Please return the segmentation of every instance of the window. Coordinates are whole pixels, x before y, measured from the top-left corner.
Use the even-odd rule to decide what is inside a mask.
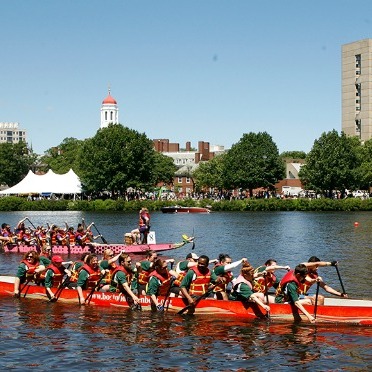
[[[190,177],[186,177],[186,183],[191,183],[191,181]]]
[[[107,111],[105,111],[105,121],[107,121]]]
[[[182,177],[178,177],[178,183],[182,184]]]
[[[112,122],[113,118],[113,113],[111,110],[110,115],[110,119]]]

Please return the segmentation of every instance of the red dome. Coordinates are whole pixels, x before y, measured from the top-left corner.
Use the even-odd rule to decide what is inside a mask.
[[[116,106],[117,102],[110,94],[109,92],[109,95],[103,100],[102,104],[115,104]]]

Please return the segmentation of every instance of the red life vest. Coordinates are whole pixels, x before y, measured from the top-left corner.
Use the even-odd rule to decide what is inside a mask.
[[[181,262],[185,262],[183,260],[176,265],[176,270],[175,270],[178,274],[177,278],[174,280],[173,284],[178,287],[180,286],[182,281],[186,274],[189,269],[182,271],[179,269],[180,265]]]
[[[75,234],[70,232],[67,232],[67,239],[69,243],[69,245],[74,245],[75,243]]]
[[[294,270],[289,270],[284,276],[280,282],[278,287],[276,291],[276,296],[280,295],[284,295],[284,302],[288,302],[288,298],[284,292],[283,292],[285,288],[286,285],[291,282],[295,282],[299,288],[300,284],[294,273]]]
[[[95,287],[100,279],[101,277],[101,273],[98,266],[96,270],[95,270],[90,267],[89,265],[85,264],[79,269],[79,273],[83,270],[87,271],[89,275],[87,280],[86,287],[87,289],[91,289]]]
[[[227,286],[232,280],[233,279],[233,275],[232,272],[228,271],[221,275],[218,276],[225,278],[225,282],[224,283],[220,283],[214,288],[213,292],[226,292]],[[215,265],[215,267],[224,266],[220,263],[219,263]]]
[[[109,265],[109,270],[110,271],[106,272],[106,276],[105,276],[104,280],[101,281],[105,283],[106,284],[110,284],[113,277],[113,274],[117,266],[115,262]]]
[[[50,238],[51,246],[55,246],[57,245],[56,232],[52,231],[50,233]]]
[[[83,261],[77,261],[75,262],[74,262],[71,269],[71,273],[70,282],[77,282],[79,273],[81,268],[83,267],[84,263]],[[77,270],[76,265],[78,263],[82,264],[82,266],[80,266]]]
[[[255,278],[253,282],[253,288],[254,292],[256,292],[265,293],[266,289],[266,284],[267,282],[267,289],[273,286],[273,285],[276,281],[276,277],[274,273],[272,272],[267,272],[266,277],[266,282],[265,281],[265,277],[263,276]],[[267,266],[261,266],[257,268],[256,268],[254,272],[254,273],[258,273],[262,271],[259,270]]]
[[[307,294],[308,292],[308,291],[313,283],[314,282],[308,279],[315,279],[318,277],[318,273],[316,272],[308,272],[307,276],[306,274],[305,282],[303,283],[299,283],[298,289],[298,293],[301,294]]]
[[[146,285],[149,281],[150,276],[151,272],[152,274],[153,268],[152,266],[148,271],[141,269],[138,274],[138,283],[142,285]]]
[[[39,261],[35,262],[35,264],[32,264],[30,263],[26,260],[22,260],[21,263],[24,263],[26,267],[26,280],[31,280],[33,279],[35,274],[35,270],[39,267],[40,263]]]
[[[202,295],[207,292],[211,279],[211,273],[209,269],[208,270],[206,274],[202,274],[199,270],[197,266],[190,269],[192,271],[196,274],[196,277],[192,282],[190,286],[189,293],[191,295],[195,295],[197,296]]]
[[[52,270],[54,274],[53,276],[52,285],[54,287],[58,287],[62,282],[64,274],[64,267],[59,268],[52,264],[50,264],[45,272],[45,274],[42,274],[40,278],[45,279],[46,274],[48,270]]]
[[[120,288],[118,287],[118,283],[114,280],[116,279],[115,277],[118,272],[121,271],[126,275],[126,279],[129,287],[130,287],[133,279],[133,272],[126,269],[125,267],[121,266],[117,266],[113,271],[112,273],[111,286],[116,287],[116,292],[120,292]]]
[[[171,277],[171,276],[167,270],[166,275],[166,277],[165,277],[160,274],[155,270],[151,272],[150,277],[150,278],[153,276],[157,278],[160,282],[161,283],[158,289],[157,297],[158,296],[166,296],[169,290],[171,282],[170,283]]]

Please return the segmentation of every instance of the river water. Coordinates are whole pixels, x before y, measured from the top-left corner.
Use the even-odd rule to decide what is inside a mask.
[[[24,298],[20,300],[0,296],[0,368],[23,371],[27,369],[83,371],[249,371],[288,370],[367,371],[372,369],[372,327],[363,327],[335,325],[286,324],[239,320],[214,316],[196,316],[182,317],[171,313],[162,314],[63,304]],[[182,234],[196,236],[195,253],[217,258],[219,253],[229,253],[234,261],[246,256],[253,266],[260,266],[270,257],[277,259],[279,264],[294,266],[314,255],[327,261],[338,260],[341,279],[351,298],[372,298],[371,284],[372,214],[367,212],[350,213],[278,212],[241,212],[201,214],[170,215],[152,212],[151,223],[157,242],[179,242]],[[7,222],[13,227],[26,215],[34,225],[55,223],[62,226],[65,222],[76,227],[83,217],[87,224],[93,221],[101,234],[111,243],[123,242],[123,234],[136,227],[137,213],[38,212],[11,212],[0,214],[1,222]],[[17,253],[0,254],[0,275],[15,273],[21,257]],[[342,289],[334,267],[321,268],[321,275],[327,283],[336,289]],[[180,261],[191,249],[189,245],[163,255]]]

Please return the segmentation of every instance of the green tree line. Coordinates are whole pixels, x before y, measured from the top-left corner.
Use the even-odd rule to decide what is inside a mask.
[[[323,134],[315,141],[308,155],[302,151],[291,151],[280,154],[271,136],[265,132],[243,134],[240,140],[222,155],[215,156],[212,160],[201,162],[192,175],[196,191],[212,188],[219,191],[235,189],[247,190],[251,196],[254,189],[261,188],[273,190],[276,183],[285,177],[285,158],[305,159],[299,174],[300,178],[306,189],[312,190],[330,197],[333,190],[368,189],[372,182],[372,140],[362,143],[355,137],[349,137],[334,130]],[[150,191],[159,183],[172,184],[176,167],[171,158],[155,151],[151,140],[144,134],[118,124],[111,124],[107,128],[99,129],[94,137],[83,140],[72,138],[66,138],[58,145],[47,150],[39,160],[38,169],[45,171],[49,169],[61,174],[72,168],[80,178],[85,192],[90,194],[108,192],[113,196],[123,195],[128,188]],[[35,169],[36,156],[24,143],[14,144],[0,144],[0,182],[5,185],[12,186],[20,181],[30,169]]]

